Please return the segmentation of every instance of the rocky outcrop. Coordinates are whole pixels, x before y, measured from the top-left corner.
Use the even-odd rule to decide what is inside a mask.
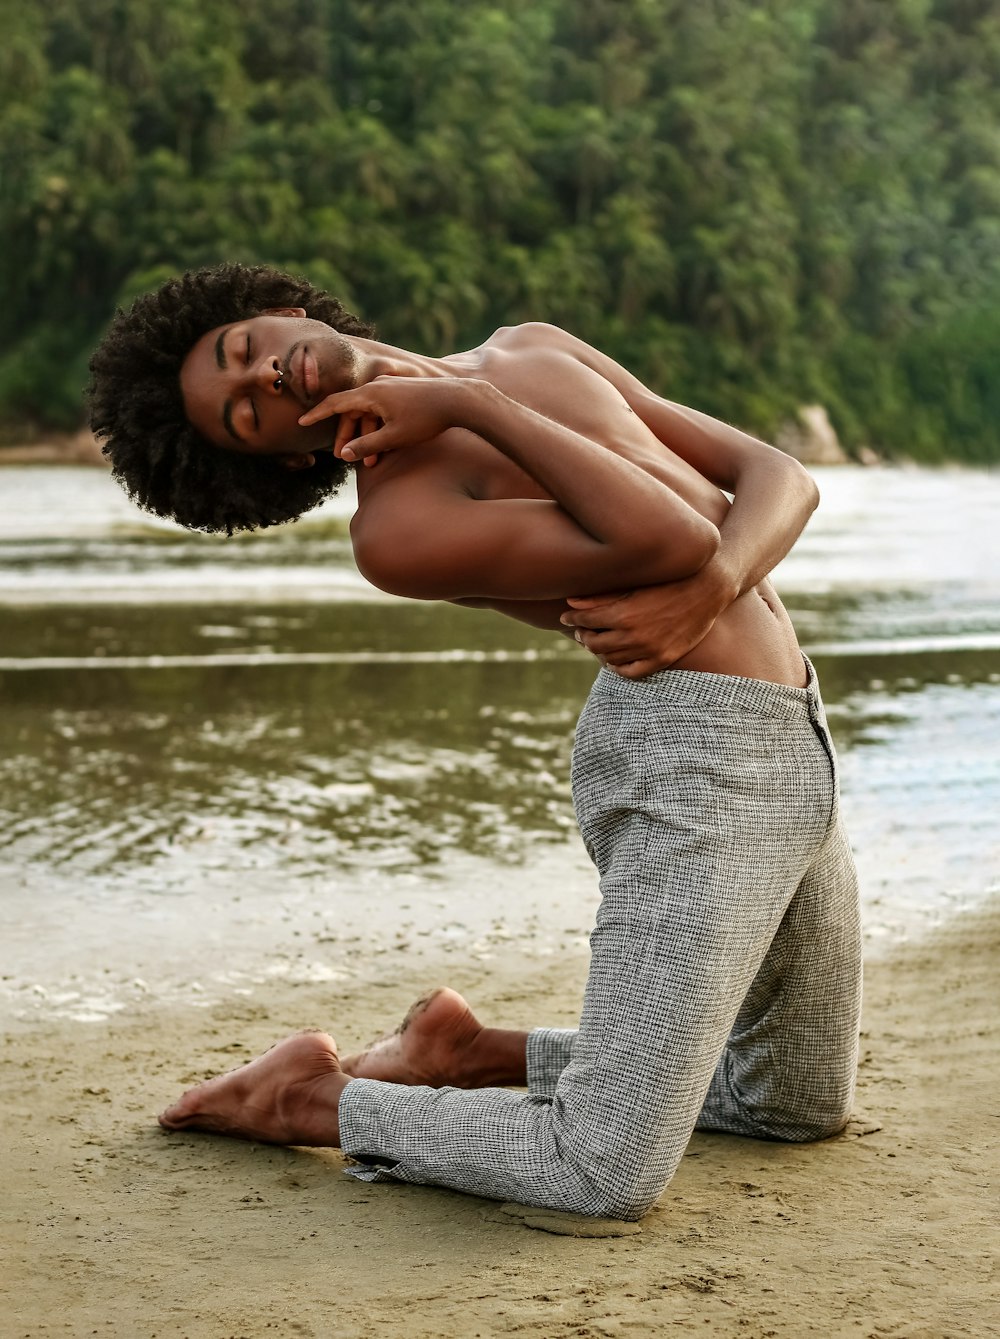
[[[848,459],[825,408],[820,405],[801,406],[795,418],[782,425],[775,436],[774,444],[803,464],[816,465],[826,465],[847,463]]]

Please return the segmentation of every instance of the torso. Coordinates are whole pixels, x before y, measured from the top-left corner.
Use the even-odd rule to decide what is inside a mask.
[[[548,327],[521,326],[500,329],[478,349],[443,360],[455,364],[455,370],[489,381],[508,396],[565,425],[636,464],[658,478],[714,524],[721,524],[730,505],[725,495],[655,437],[609,381],[574,355],[568,338],[563,346]],[[792,625],[771,584],[765,581],[733,602],[702,641],[673,667],[775,680],[801,686],[804,680],[802,659]],[[483,500],[548,497],[535,480],[484,439],[455,428],[432,446],[386,457],[374,469],[358,469],[359,518],[373,490],[404,485],[410,471],[446,471],[453,487],[457,474],[469,495]],[[504,601],[469,598],[455,603],[493,609],[531,625],[566,634],[558,619],[567,607],[564,600]],[[596,592],[578,591],[567,594],[584,595]]]

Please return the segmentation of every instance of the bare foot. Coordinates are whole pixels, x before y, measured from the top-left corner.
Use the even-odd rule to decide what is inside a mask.
[[[247,1065],[191,1089],[159,1117],[160,1126],[172,1131],[195,1130],[283,1145],[339,1147],[338,1111],[340,1094],[350,1078],[342,1072],[333,1038],[319,1032],[306,1032],[287,1038]]]
[[[394,1033],[375,1042],[365,1051],[346,1058],[343,1062],[343,1071],[355,1078],[369,1078],[410,1085],[478,1087],[482,1059],[480,1042],[484,1030],[461,995],[449,988],[440,988],[415,1003]]]

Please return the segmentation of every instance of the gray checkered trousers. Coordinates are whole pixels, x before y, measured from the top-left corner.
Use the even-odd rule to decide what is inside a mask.
[[[836,759],[812,666],[805,689],[702,672],[664,671],[634,683],[602,669],[578,724],[573,763],[573,799],[585,843],[600,873],[602,898],[591,942],[592,958],[579,1030],[537,1029],[527,1041],[528,1091],[410,1087],[363,1079],[348,1084],[339,1103],[342,1148],[366,1164],[349,1169],[362,1179],[430,1183],[498,1199],[632,1221],[644,1215],[673,1174],[694,1129],[793,1141],[815,1140],[839,1131],[848,1120],[856,1068],[861,985],[861,954],[856,872],[839,813]]]

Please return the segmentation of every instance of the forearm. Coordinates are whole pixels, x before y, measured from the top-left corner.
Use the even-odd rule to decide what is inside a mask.
[[[809,473],[795,460],[744,432],[695,410],[648,395],[650,404],[646,405],[647,421],[661,441],[734,498],[720,527],[721,543],[711,563],[717,578],[730,589],[733,600],[761,582],[786,555],[802,532],[818,501],[818,488]]]
[[[718,547],[717,528],[655,478],[607,448],[513,400],[486,383],[478,383],[473,393],[462,398],[461,424],[483,438],[532,477],[593,540],[609,548],[630,564],[637,584],[666,580],[700,569]],[[678,570],[677,555],[685,555],[682,572]],[[665,530],[670,537],[666,552],[663,541]]]
[[[717,486],[733,494],[734,499],[719,522],[721,541],[715,556],[697,573],[687,580],[662,584],[618,598],[574,599],[563,620],[589,650],[626,677],[637,678],[673,664],[699,644],[734,601],[762,581],[793,545],[815,507],[819,492],[809,474],[789,457],[705,415],[657,400],[657,413],[646,420],[663,442]]]
[[[721,542],[712,564],[724,577],[735,599],[764,580],[788,553],[801,534],[818,501],[818,490],[810,475],[792,459],[776,453],[777,460],[765,456],[746,468],[736,482],[732,505],[720,528]]]

